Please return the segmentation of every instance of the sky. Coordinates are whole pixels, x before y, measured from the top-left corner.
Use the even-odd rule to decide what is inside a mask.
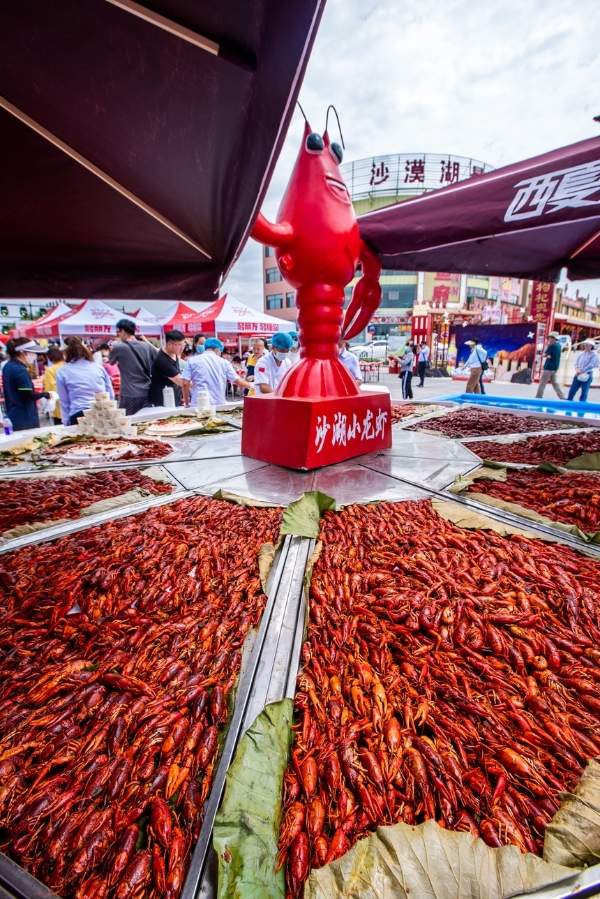
[[[299,98],[312,128],[322,134],[327,106],[334,103],[339,114],[346,148],[344,162],[385,154],[421,152],[463,155],[500,167],[600,134],[600,125],[592,120],[600,111],[600,3],[596,0],[449,0],[328,0]],[[250,305],[262,310],[261,248],[250,239],[223,288]],[[303,131],[303,118],[296,110],[262,210],[269,219],[274,219],[297,154]],[[580,293],[600,298],[600,280],[569,284],[569,294]]]

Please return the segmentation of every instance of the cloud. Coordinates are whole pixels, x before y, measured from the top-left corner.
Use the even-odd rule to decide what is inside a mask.
[[[497,168],[600,133],[591,116],[600,114],[600,54],[596,53],[600,28],[600,4],[595,0],[527,0],[507,0],[476,4],[469,0],[383,0],[328,0],[299,99],[314,129],[323,130],[326,107],[332,102],[338,110],[346,144],[345,162],[387,153],[410,152],[450,153],[480,159]],[[251,305],[262,307],[261,256],[249,243],[227,281],[226,288]],[[299,110],[294,116],[262,210],[273,219],[293,166],[302,135],[303,121]],[[598,284],[582,281],[580,291],[600,292]]]

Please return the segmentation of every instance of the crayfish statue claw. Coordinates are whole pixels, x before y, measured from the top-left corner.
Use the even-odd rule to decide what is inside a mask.
[[[360,394],[355,381],[340,361],[338,347],[342,334],[349,339],[362,331],[380,304],[381,292],[379,281],[381,266],[377,257],[360,237],[355,212],[340,170],[342,151],[338,144],[330,142],[327,131],[322,137],[311,131],[307,122],[301,148],[291,177],[278,212],[276,223],[270,223],[260,213],[250,234],[259,242],[274,247],[277,264],[283,276],[296,290],[301,361],[289,371],[276,390],[276,395],[283,397],[349,397]],[[353,278],[360,262],[363,274],[354,289],[351,302],[344,318],[345,287]]]

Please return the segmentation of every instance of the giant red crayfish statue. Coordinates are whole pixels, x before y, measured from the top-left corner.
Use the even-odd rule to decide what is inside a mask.
[[[250,235],[261,243],[274,247],[277,264],[283,276],[296,290],[301,362],[292,369],[279,385],[276,395],[292,397],[327,396],[352,396],[358,393],[356,383],[338,359],[338,346],[342,333],[348,339],[362,331],[381,302],[381,289],[378,281],[381,270],[379,259],[361,238],[352,202],[340,171],[343,156],[341,147],[330,140],[327,131],[321,136],[311,130],[307,122],[302,146],[278,212],[276,223],[270,223],[260,213]],[[346,285],[353,279],[359,262],[362,266],[363,277],[357,282],[345,318],[343,311]]]

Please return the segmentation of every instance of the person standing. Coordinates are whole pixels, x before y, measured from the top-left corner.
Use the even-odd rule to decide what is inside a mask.
[[[36,392],[33,383],[28,367],[34,364],[37,354],[46,352],[46,348],[40,346],[28,338],[9,339],[6,346],[9,358],[2,368],[2,381],[6,414],[12,423],[13,430],[17,431],[40,427],[39,418],[36,404],[42,398],[49,398],[49,392]]]
[[[83,414],[84,410],[89,409],[96,393],[101,392],[108,392],[110,399],[114,399],[114,393],[110,379],[104,368],[94,362],[90,349],[86,347],[78,337],[71,336],[66,338],[65,365],[60,368],[56,375],[56,385],[61,407],[63,425],[74,425]]]
[[[163,389],[168,386],[173,388],[176,406],[181,406],[183,401],[183,388],[179,358],[185,346],[185,335],[178,330],[170,330],[165,333],[165,346],[156,353],[152,367],[151,376],[151,384],[149,392],[149,399],[153,406],[164,406]]]
[[[545,350],[545,359],[536,396],[536,398],[542,398],[544,393],[545,388],[550,381],[559,399],[564,400],[565,396],[558,382],[557,375],[560,366],[561,358],[561,346],[558,341],[559,333],[553,330],[548,336],[548,344]]]
[[[588,340],[583,340],[580,345],[583,350],[577,359],[575,366],[575,375],[572,382],[567,399],[574,402],[577,393],[581,390],[580,402],[587,402],[588,393],[592,383],[594,369],[600,367],[600,361],[597,353],[593,351],[593,343]]]
[[[412,342],[408,341],[406,345],[404,355],[399,359],[400,367],[400,372],[399,377],[402,382],[402,393],[403,399],[413,399],[412,384],[412,380],[414,361],[414,355]]]
[[[45,370],[44,375],[44,390],[50,393],[57,393],[56,380],[57,371],[66,363],[62,352],[57,346],[49,346],[47,357],[50,363]],[[60,405],[60,401],[57,399],[52,415],[53,424],[58,425],[62,425],[62,417]]]
[[[356,356],[348,350],[348,344],[343,338],[339,344],[339,359],[355,380],[358,385],[362,384],[363,380],[359,362]],[[291,356],[293,351],[290,351],[290,358]],[[295,364],[292,360],[292,366]]]
[[[224,344],[216,338],[208,338],[204,345],[205,353],[189,356],[181,376],[182,380],[184,406],[197,405],[198,390],[204,390],[208,393],[210,405],[216,406],[225,404],[227,383],[232,383],[239,387],[250,388],[250,383],[236,373],[231,363],[221,358],[221,354],[224,348]]]
[[[286,373],[293,367],[288,355],[293,345],[291,337],[286,332],[276,332],[271,339],[271,350],[262,357],[256,364],[254,377],[255,393],[257,397],[273,393]]]
[[[151,384],[151,371],[156,353],[155,347],[142,335],[137,340],[135,336],[136,325],[132,320],[122,319],[116,325],[118,341],[113,345],[109,357],[109,364],[118,364],[120,375],[119,408],[124,408],[127,415],[133,415],[150,404],[149,397],[149,392]]]
[[[470,373],[465,392],[470,393],[481,394],[481,379],[483,372],[483,364],[487,356],[487,352],[479,344],[478,340],[476,338],[465,341],[466,345],[470,347],[470,354],[465,364],[470,368]]]
[[[425,341],[422,341],[419,347],[417,359],[418,359],[418,373],[420,380],[419,387],[423,387],[425,386],[424,382],[426,370],[430,356],[430,351]]]
[[[484,383],[483,379],[484,373],[488,368],[487,358],[488,354],[484,347],[478,344],[476,348],[478,358],[481,362],[481,371],[479,381],[480,390],[481,394],[485,395]]]

